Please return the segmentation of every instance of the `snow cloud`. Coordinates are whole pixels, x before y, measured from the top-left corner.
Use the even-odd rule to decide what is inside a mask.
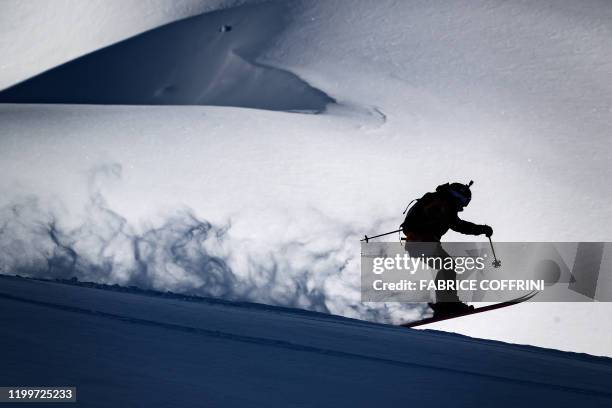
[[[289,220],[285,237],[270,242],[237,236],[232,229],[232,219],[223,225],[215,225],[199,217],[189,208],[182,208],[164,217],[158,225],[136,225],[110,207],[102,192],[106,183],[121,180],[122,166],[116,162],[96,166],[87,173],[89,193],[84,206],[84,218],[74,226],[65,219],[69,216],[35,195],[20,197],[0,210],[0,265],[2,273],[54,279],[69,279],[127,286],[233,300],[250,301],[389,322],[396,319],[415,318],[422,314],[424,308],[414,308],[410,305],[364,304],[360,303],[359,254],[359,233],[349,226],[327,218],[315,210],[306,211],[296,220]]]

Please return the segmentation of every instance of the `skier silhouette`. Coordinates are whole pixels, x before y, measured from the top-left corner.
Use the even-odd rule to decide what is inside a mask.
[[[493,229],[487,225],[479,225],[460,219],[458,215],[469,203],[472,195],[470,188],[474,181],[470,181],[467,185],[459,183],[448,183],[438,186],[435,192],[428,192],[411,207],[400,227],[406,238],[406,249],[412,256],[417,257],[423,255],[438,258],[446,258],[451,256],[441,247],[440,238],[450,229],[463,234],[474,235],[485,235],[489,238],[493,233]],[[461,302],[455,290],[436,290],[436,303],[429,303],[434,312],[434,317],[457,314],[474,308]],[[456,272],[452,269],[442,269],[437,272],[435,280],[437,284],[440,280],[451,280],[456,281]],[[422,245],[409,244],[416,242],[429,243]]]

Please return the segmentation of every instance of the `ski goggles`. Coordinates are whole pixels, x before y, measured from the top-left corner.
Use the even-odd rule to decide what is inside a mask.
[[[471,198],[464,195],[454,190],[450,190],[450,193],[458,200],[460,205],[463,207],[467,206],[471,200]]]

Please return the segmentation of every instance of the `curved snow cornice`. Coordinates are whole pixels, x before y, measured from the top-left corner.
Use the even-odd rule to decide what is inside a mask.
[[[125,104],[152,105],[206,105],[229,106],[288,111],[322,111],[333,99],[290,72],[259,63],[257,58],[262,56],[287,23],[288,9],[287,3],[274,3],[244,5],[200,15],[163,26],[78,58],[0,92],[0,102],[13,103]]]
[[[5,0],[0,3],[0,54],[2,58],[0,65],[0,91],[83,55],[113,44],[146,31],[177,20],[234,5],[237,1],[223,0],[62,0],[49,1],[28,0]]]

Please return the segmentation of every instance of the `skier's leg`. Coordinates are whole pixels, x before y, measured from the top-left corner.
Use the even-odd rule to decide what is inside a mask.
[[[436,303],[446,302],[444,303],[460,302],[456,289],[453,286],[451,289],[436,289]],[[443,286],[447,287],[449,282],[456,283],[457,274],[454,269],[446,269],[442,268],[437,273],[435,279],[437,288],[442,286],[442,281],[445,281]],[[444,265],[444,260],[450,256],[442,247],[439,243],[436,248],[434,257],[441,259]]]
[[[461,302],[454,285],[451,289],[436,290],[436,304],[430,306],[434,312],[434,316],[455,315],[468,312],[474,310],[474,307]],[[436,275],[436,286],[439,287],[440,281],[445,280],[447,284],[448,282],[457,283],[457,274],[453,267],[452,269],[440,269]],[[444,260],[451,256],[439,244],[437,252],[437,256]]]
[[[405,249],[411,257],[425,257],[430,267],[435,268],[440,265],[436,265],[436,259],[442,260],[441,264],[444,264],[444,259],[450,256],[442,247],[440,243],[432,242],[410,241],[407,240],[405,244]],[[436,302],[441,304],[446,303],[459,302],[459,299],[456,290],[452,289],[446,289],[444,290],[436,290]],[[453,269],[449,270],[439,269],[435,276],[436,286],[437,288],[441,286],[441,280],[456,282],[456,274]]]

